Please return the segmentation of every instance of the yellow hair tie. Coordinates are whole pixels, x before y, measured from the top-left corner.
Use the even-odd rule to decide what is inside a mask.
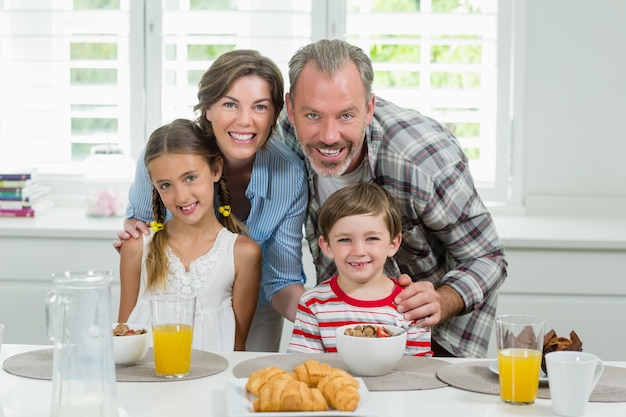
[[[150,225],[152,229],[155,233],[164,229],[164,225],[165,224],[154,221],[153,220],[150,224]]]
[[[219,206],[218,211],[221,214],[225,217],[227,217],[230,215],[231,211],[231,206],[229,205],[222,205],[224,206]]]

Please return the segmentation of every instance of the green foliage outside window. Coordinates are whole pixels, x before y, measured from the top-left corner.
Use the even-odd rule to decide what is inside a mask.
[[[77,161],[82,161],[90,155],[92,146],[111,142],[110,138],[118,133],[118,120],[114,118],[89,118],[73,117],[71,120],[71,129],[72,135],[79,136],[89,136],[96,139],[95,141],[83,142],[72,142],[71,149],[72,160]],[[102,135],[103,139],[98,143],[98,135]]]
[[[469,0],[432,0],[432,12],[458,12],[460,11],[466,13],[480,13],[481,10],[479,6],[475,4],[476,2]]]
[[[420,59],[420,52],[421,48],[419,45],[403,44],[394,45],[390,44],[378,43],[370,47],[370,57],[374,63],[380,62],[385,63],[417,63]],[[374,84],[374,88],[384,88],[401,87],[416,88],[420,86],[419,71],[380,71],[375,71]]]
[[[77,135],[83,135],[96,132],[99,133],[113,133],[117,132],[118,122],[116,118],[80,118],[76,117],[71,120],[72,134]]]
[[[117,69],[90,68],[70,68],[70,83],[72,86],[87,85],[117,85]]]
[[[187,57],[189,61],[211,62],[221,55],[236,48],[236,44],[216,45],[207,45],[193,44],[187,46]],[[196,69],[187,71],[187,84],[190,86],[197,86],[201,78],[205,71],[205,69],[201,70],[194,70]]]
[[[478,148],[463,148],[464,153],[465,153],[469,160],[479,160],[480,158],[480,149]]]
[[[370,56],[373,62],[386,62],[401,63],[420,62],[420,53],[421,49],[420,45],[394,44],[388,44],[378,43],[370,47]],[[390,42],[394,39],[386,38],[386,42]]]
[[[202,77],[205,72],[205,70],[188,70],[187,73],[188,86],[198,86],[199,83]]]
[[[70,58],[73,60],[116,60],[118,57],[118,45],[115,43],[98,43],[92,42],[88,43],[74,42],[70,46]]]
[[[117,69],[91,68],[70,68],[70,78],[72,86],[87,85],[96,85],[100,86],[107,85],[117,85]]]
[[[465,122],[467,123],[447,123],[446,126],[458,137],[480,137],[480,123]]]
[[[74,61],[87,61],[114,60],[118,59],[118,46],[114,43],[96,43],[98,42],[89,43],[73,42],[70,46],[70,59]],[[70,68],[70,77],[71,85],[117,85],[117,70],[113,68]]]
[[[472,123],[468,122],[464,123],[459,123],[449,122],[445,124],[457,138],[480,138],[480,123]],[[479,160],[480,156],[480,148],[470,148],[464,147],[463,150],[464,152],[470,160]]]
[[[80,161],[84,161],[86,158],[90,156],[91,151],[91,147],[95,145],[94,143],[87,143],[71,142],[71,151],[72,161],[76,162]]]
[[[420,11],[420,0],[377,0],[372,2],[371,9],[374,12],[416,12]],[[361,8],[358,2],[348,1],[347,8],[350,12],[361,11]]]
[[[448,89],[474,89],[480,86],[481,72],[431,72],[431,84],[433,88]]]
[[[438,45],[434,45],[431,49],[431,62],[445,64],[451,63],[458,64],[480,64],[482,61],[482,47],[479,45],[469,45],[447,44],[440,44]]]
[[[418,88],[420,85],[419,72],[415,71],[375,71],[373,86],[373,88],[391,88],[395,87],[400,88]]]
[[[187,57],[189,61],[212,61],[224,53],[235,49],[236,45],[233,44],[221,45],[193,44],[187,45]]]
[[[449,13],[453,12],[476,13],[480,13],[481,9],[477,2],[470,0],[432,0],[431,5],[431,11],[438,13]],[[421,11],[421,0],[376,0],[370,5],[372,12],[417,12]],[[360,11],[359,4],[349,0],[348,5],[348,11]]]
[[[120,0],[73,0],[73,10],[116,10],[120,9]]]
[[[189,5],[191,10],[236,10],[238,7],[238,0],[191,0]]]

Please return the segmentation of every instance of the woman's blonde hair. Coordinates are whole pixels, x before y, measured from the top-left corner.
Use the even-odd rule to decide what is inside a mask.
[[[156,129],[151,135],[146,146],[144,158],[144,163],[150,176],[149,164],[156,158],[166,154],[191,154],[203,158],[210,167],[223,158],[215,140],[204,133],[198,125],[188,119],[178,119]],[[151,290],[164,289],[168,270],[166,251],[168,240],[167,227],[153,236],[146,259],[146,267],[148,279],[147,288]],[[226,217],[217,212],[217,217],[221,224],[229,230],[235,233],[248,234],[245,225],[231,212]],[[165,224],[166,208],[157,190],[154,186],[152,192],[152,203],[154,222]],[[223,176],[215,185],[215,196],[219,198],[223,205],[231,205],[231,196]]]

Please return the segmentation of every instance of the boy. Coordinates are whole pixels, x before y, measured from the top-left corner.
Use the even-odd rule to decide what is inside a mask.
[[[332,194],[321,208],[319,218],[320,235],[319,244],[324,254],[335,263],[338,273],[332,278],[305,292],[300,300],[288,351],[309,353],[336,352],[335,328],[347,324],[367,323],[407,327],[412,323],[403,318],[393,301],[402,288],[395,280],[387,276],[384,269],[386,261],[397,253],[402,240],[402,221],[398,207],[385,190],[374,183],[361,183],[345,187]],[[430,330],[427,326],[409,329],[405,354],[423,356],[432,356]]]

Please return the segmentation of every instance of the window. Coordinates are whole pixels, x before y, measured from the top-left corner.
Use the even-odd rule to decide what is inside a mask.
[[[154,128],[177,117],[193,118],[192,108],[196,101],[196,86],[202,74],[219,54],[235,48],[257,49],[275,60],[287,78],[287,64],[293,52],[302,45],[321,37],[341,37],[363,48],[372,59],[376,73],[374,91],[379,96],[416,109],[447,124],[454,131],[471,160],[472,170],[484,199],[505,201],[508,176],[507,150],[508,98],[508,55],[502,53],[508,42],[506,1],[490,0],[297,0],[29,0],[0,0],[0,164],[20,162],[38,166],[42,175],[55,174],[65,180],[79,181],[83,163],[93,145],[116,142],[135,157]],[[60,181],[53,191],[75,193],[76,187],[63,188]]]
[[[484,198],[504,200],[507,179],[506,171],[499,171],[497,134],[498,112],[497,91],[500,72],[507,73],[507,62],[498,63],[498,2],[493,0],[398,0],[391,2],[383,0],[349,0],[346,4],[346,40],[366,51],[372,60],[375,72],[373,91],[379,96],[408,108],[415,109],[446,124],[459,140],[470,161],[473,176]],[[506,126],[508,116],[499,121]]]
[[[147,91],[151,96],[150,102],[161,102],[161,109],[149,123],[149,131],[176,117],[193,117],[192,108],[197,102],[197,85],[204,72],[221,53],[235,49],[255,49],[272,58],[281,69],[287,83],[287,64],[293,52],[300,46],[310,42],[312,21],[312,1],[270,0],[227,0],[217,1],[206,0],[186,1],[163,1],[163,9],[153,9],[154,18],[148,20],[147,24],[150,29],[147,35],[148,45],[154,45],[148,58],[151,63],[149,67],[162,68],[161,75]],[[148,7],[158,6],[158,2],[147,2]]]
[[[0,89],[3,93],[0,99],[0,145],[2,149],[1,163],[22,161],[38,165],[56,165],[60,170],[71,169],[72,163],[86,158],[92,145],[113,142],[129,147],[130,100],[129,21],[128,1],[34,0],[27,2],[16,0],[5,0],[0,11]],[[92,8],[97,2],[98,10]]]

